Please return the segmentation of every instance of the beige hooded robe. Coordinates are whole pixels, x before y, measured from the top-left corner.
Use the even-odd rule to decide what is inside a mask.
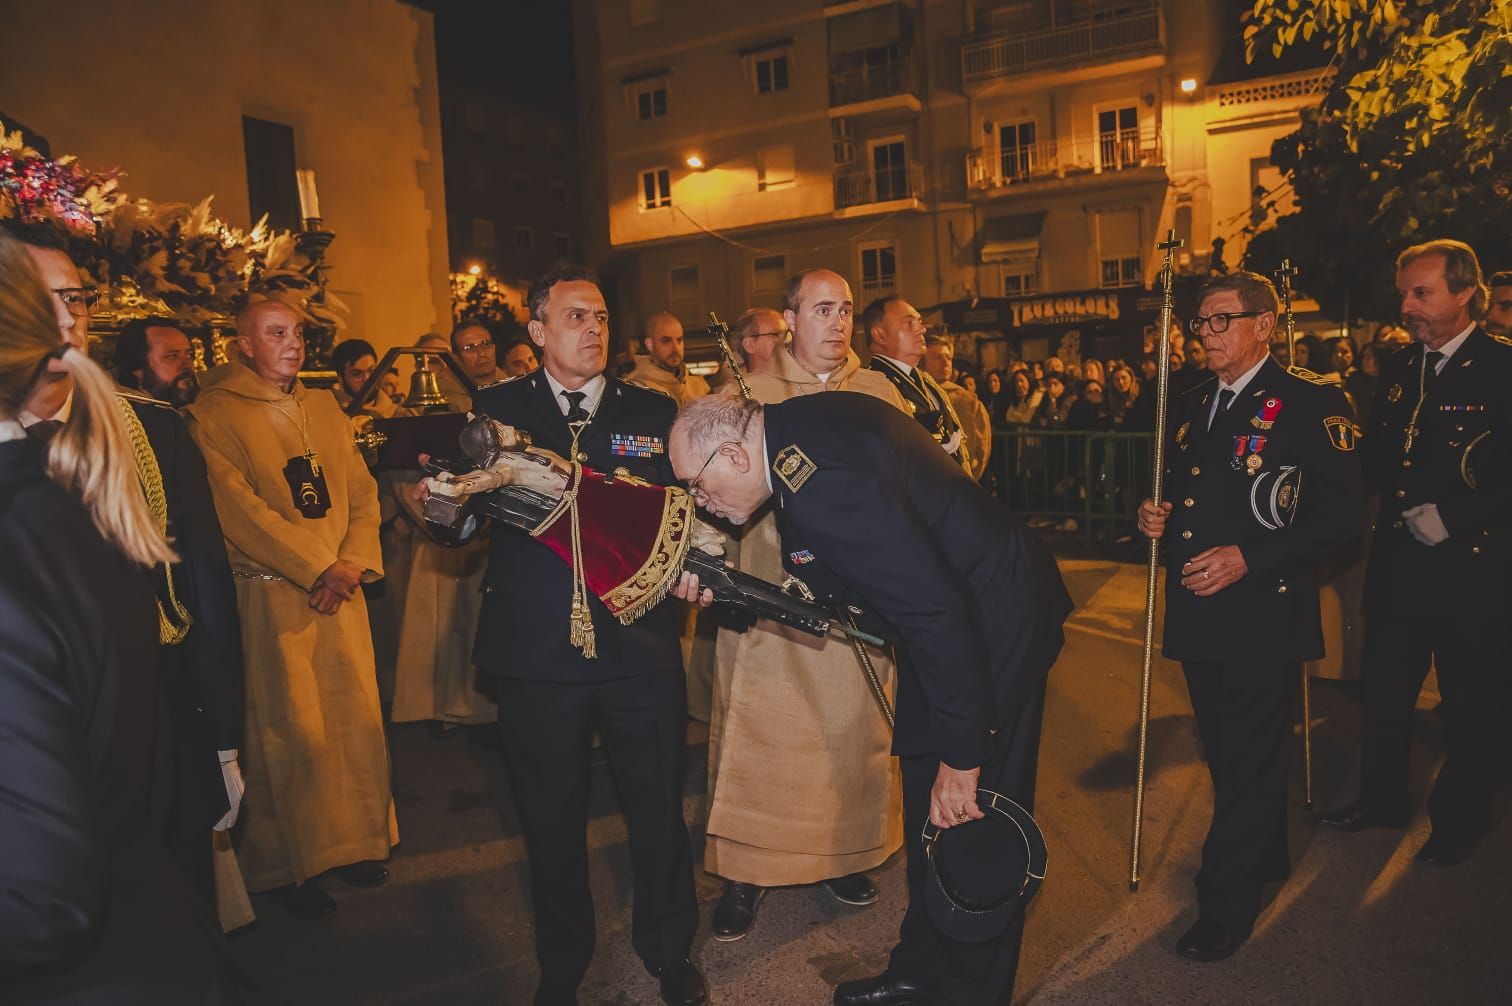
[[[287,395],[242,363],[222,366],[189,410],[189,427],[204,456],[237,587],[246,673],[246,730],[240,761],[246,784],[236,849],[250,891],[304,881],[336,866],[386,857],[399,838],[389,784],[389,768],[364,599],[359,591],[330,616],[309,607],[310,591],[322,573],[340,558],[364,568],[366,582],[382,577],[378,535],[379,509],[376,485],[354,443],[351,424],[328,392],[307,390],[298,381]],[[299,511],[283,469],[307,450],[313,451],[326,483],[331,508],[314,520]]]

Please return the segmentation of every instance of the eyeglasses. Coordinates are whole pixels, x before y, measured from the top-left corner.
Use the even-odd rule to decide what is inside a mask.
[[[1188,327],[1192,333],[1200,337],[1204,325],[1208,325],[1214,334],[1221,334],[1227,330],[1232,320],[1236,319],[1256,317],[1269,312],[1259,311],[1248,311],[1232,313],[1218,313],[1207,316],[1196,316],[1189,320]]]
[[[748,337],[755,338],[773,337],[781,339],[785,337],[789,334],[787,330],[781,330],[770,332],[761,332],[753,333]]]
[[[710,453],[696,474],[685,483],[686,491],[700,504],[706,502],[708,496],[700,484],[701,477],[723,447],[735,445],[743,441],[751,420],[756,413],[752,410],[743,422],[738,435],[740,441],[724,441],[718,444]]]
[[[52,292],[60,299],[69,313],[77,317],[83,317],[98,302],[99,295],[94,288],[79,288],[53,288]]]
[[[459,349],[459,353],[471,353],[493,349],[495,344],[490,340],[483,340],[462,345]]]

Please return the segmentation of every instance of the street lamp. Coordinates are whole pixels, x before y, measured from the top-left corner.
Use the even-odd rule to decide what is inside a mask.
[[[697,170],[703,169],[705,165],[703,160],[697,153],[689,155],[686,159],[686,163],[689,168]]]

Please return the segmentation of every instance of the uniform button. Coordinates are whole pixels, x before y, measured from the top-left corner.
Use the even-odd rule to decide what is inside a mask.
[[[1277,592],[1284,595],[1287,591],[1287,587],[1284,583],[1277,588]]]
[[[1200,467],[1195,466],[1191,468],[1190,473],[1192,476],[1196,476],[1200,475]]]
[[[1396,498],[1404,498],[1406,494],[1404,489],[1399,489],[1395,491]]]
[[[1189,497],[1184,500],[1184,506],[1189,508],[1195,505],[1195,501],[1193,498]]]
[[[1182,532],[1182,538],[1185,540],[1190,540],[1193,536],[1193,532],[1190,530],[1186,530]]]
[[[1412,468],[1412,463],[1411,459],[1404,459],[1402,463],[1402,467],[1407,468]]]
[[[1478,555],[1482,552],[1480,546],[1472,546],[1472,553]]]
[[[1401,528],[1403,525],[1403,521],[1399,520],[1394,520],[1392,526],[1394,528]]]

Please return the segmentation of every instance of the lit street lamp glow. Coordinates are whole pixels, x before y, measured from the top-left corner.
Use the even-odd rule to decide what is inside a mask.
[[[688,167],[696,170],[704,168],[704,161],[698,154],[692,154],[687,157],[686,162]]]

